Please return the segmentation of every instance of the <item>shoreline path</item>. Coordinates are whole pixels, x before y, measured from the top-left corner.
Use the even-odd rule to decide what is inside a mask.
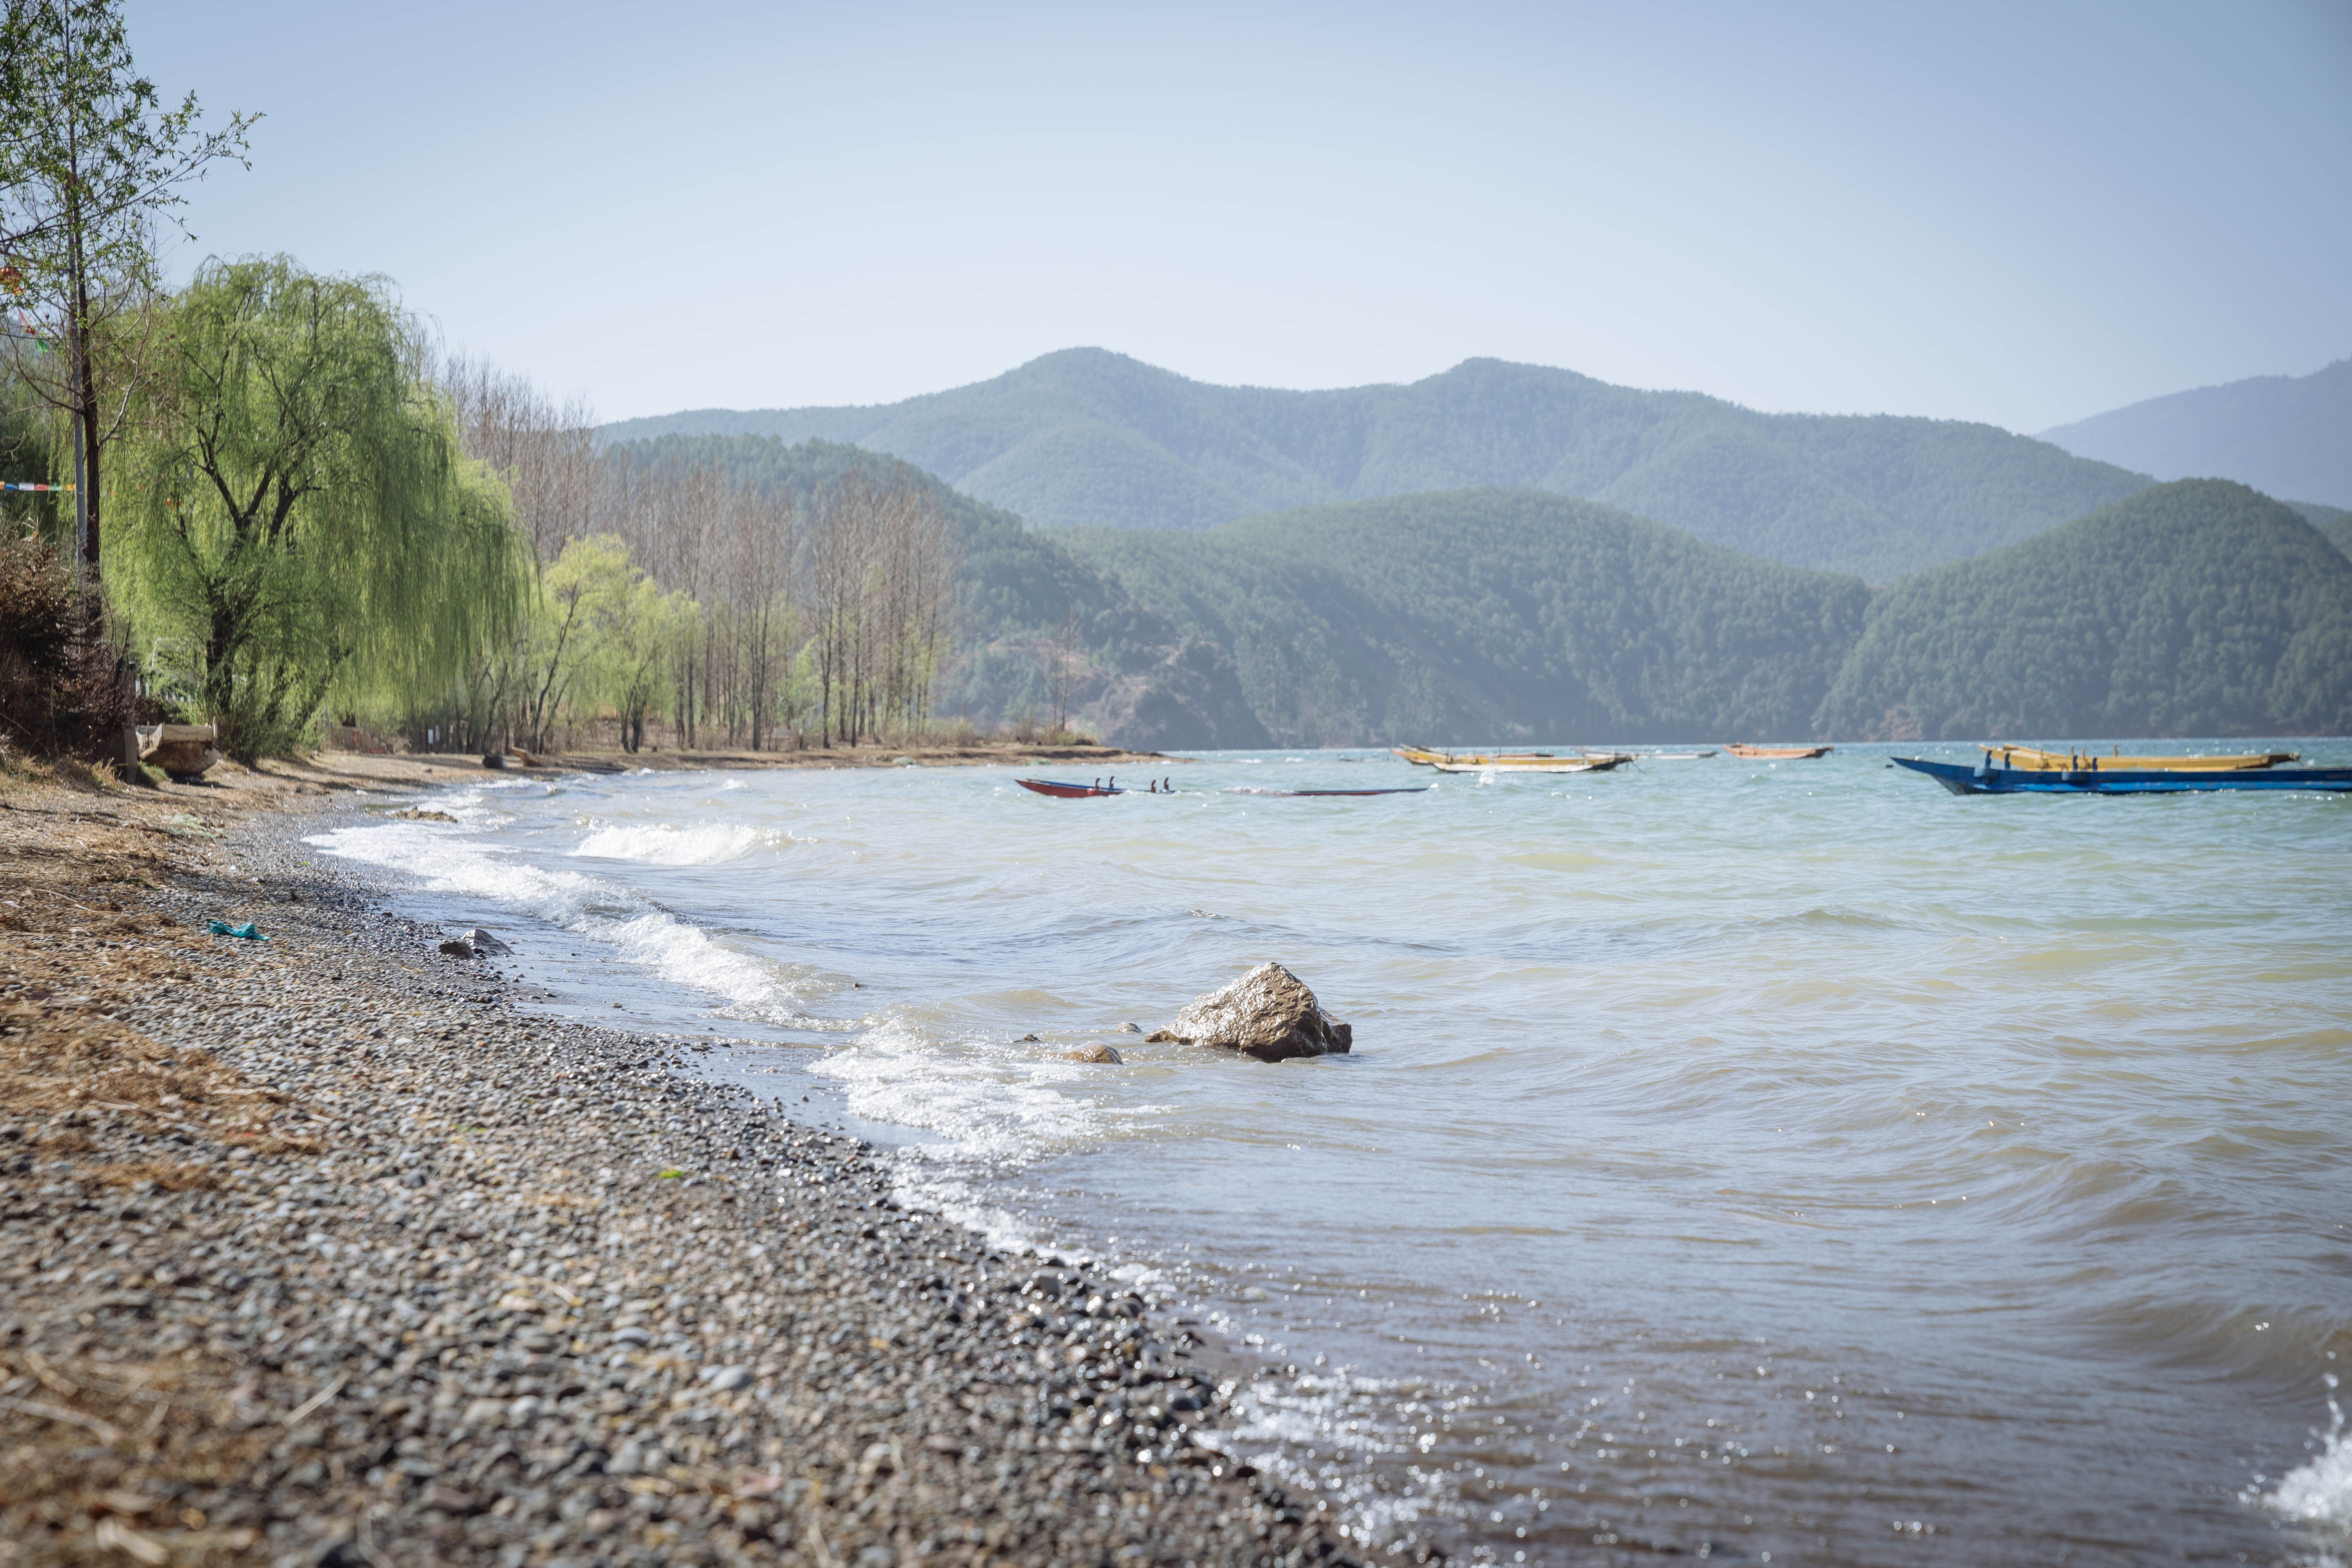
[[[669,1068],[676,1044],[516,1013],[497,973],[435,952],[440,932],[385,915],[362,874],[302,847],[344,777],[226,771],[223,784],[151,791],[29,778],[21,763],[0,784],[0,1563],[307,1565],[776,1563],[824,1565],[1302,1563],[1359,1560],[1328,1515],[1194,1438],[1226,1417],[1213,1378],[1189,1359],[1184,1333],[1092,1270],[1007,1255],[939,1217],[899,1210],[872,1151]],[[268,943],[205,935],[213,918],[259,921]]]

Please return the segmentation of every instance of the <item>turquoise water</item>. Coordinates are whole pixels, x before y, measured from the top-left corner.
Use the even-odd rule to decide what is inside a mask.
[[[1718,756],[1549,780],[1440,777],[1375,752],[1229,755],[1167,766],[1178,794],[1064,802],[1028,795],[1001,768],[569,777],[449,793],[459,826],[403,822],[343,830],[319,842],[415,879],[416,908],[512,934],[550,1008],[751,1042],[701,1057],[713,1072],[897,1142],[904,1192],[1017,1244],[1082,1252],[1119,1265],[1231,1352],[1248,1425],[1233,1438],[1376,1543],[1521,1562],[1650,1561],[1660,1549],[1773,1563],[2316,1562],[2352,1553],[2352,1453],[2330,1442],[2329,1378],[2352,1360],[2352,798],[1960,799],[1885,764],[1886,747],[1843,747],[1826,759],[1764,764]],[[1353,1056],[1271,1067],[1140,1039],[1188,999],[1269,958],[1289,965],[1356,1031]],[[1434,784],[1425,794],[1319,801],[1235,790]],[[1098,1041],[1126,1054],[1119,1068],[1063,1058]],[[2352,745],[2316,742],[2311,761],[2352,763]]]

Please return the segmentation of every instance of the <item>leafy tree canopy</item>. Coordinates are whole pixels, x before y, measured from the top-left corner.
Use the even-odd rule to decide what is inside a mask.
[[[426,379],[421,335],[380,279],[318,277],[280,258],[206,264],[171,308],[168,352],[144,400],[125,469],[121,592],[163,661],[187,671],[228,748],[245,756],[281,748],[332,687],[365,677],[393,688],[447,681],[486,641],[505,637],[518,611],[531,568],[499,486],[462,458],[446,397]]]

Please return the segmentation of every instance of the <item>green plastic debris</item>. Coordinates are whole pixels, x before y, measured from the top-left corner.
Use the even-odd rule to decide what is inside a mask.
[[[258,931],[256,922],[249,921],[240,925],[233,926],[218,919],[209,921],[209,931],[211,934],[227,936],[255,941],[267,941],[271,940]]]
[[[678,1169],[668,1169],[659,1173],[657,1179],[677,1179],[684,1177],[687,1173]]]

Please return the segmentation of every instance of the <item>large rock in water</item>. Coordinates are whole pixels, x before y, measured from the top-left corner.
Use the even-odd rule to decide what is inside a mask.
[[[1186,1005],[1168,1027],[1149,1037],[1150,1041],[1196,1044],[1237,1051],[1265,1061],[1349,1052],[1352,1041],[1352,1026],[1327,1016],[1311,990],[1281,964],[1269,963],[1252,970],[1231,984]]]

